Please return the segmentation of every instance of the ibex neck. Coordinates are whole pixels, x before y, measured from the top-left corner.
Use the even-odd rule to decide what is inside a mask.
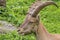
[[[37,29],[36,34],[37,40],[48,40],[47,37],[49,37],[49,33],[47,31],[44,27],[42,23],[41,22]]]

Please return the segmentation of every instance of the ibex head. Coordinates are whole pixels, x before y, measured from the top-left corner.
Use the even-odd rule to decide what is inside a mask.
[[[39,18],[40,19],[38,15],[39,11],[40,11],[45,7],[49,5],[56,5],[54,6],[58,7],[55,3],[51,1],[43,2],[38,1],[36,2],[32,5],[28,11],[28,15],[27,13],[26,18],[22,25],[18,28],[18,32],[23,35],[28,34],[32,32],[34,32],[35,33],[38,28],[39,24],[39,20],[40,22]]]
[[[34,32],[39,23],[39,19],[37,15],[37,17],[33,17],[29,14],[27,14],[26,18],[22,25],[18,28],[18,32],[23,35],[26,34],[30,34],[28,33]]]

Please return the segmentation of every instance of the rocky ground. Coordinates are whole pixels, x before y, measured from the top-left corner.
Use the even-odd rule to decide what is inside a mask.
[[[5,21],[0,21],[0,33],[5,33],[12,32],[13,31],[18,29],[14,26],[12,25],[14,24],[11,24]]]

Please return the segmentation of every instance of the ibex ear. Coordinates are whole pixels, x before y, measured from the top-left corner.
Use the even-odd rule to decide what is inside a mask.
[[[40,19],[40,17],[39,13],[36,17],[36,18],[39,22]]]

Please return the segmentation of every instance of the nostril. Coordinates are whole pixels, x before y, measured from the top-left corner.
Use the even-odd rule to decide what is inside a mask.
[[[19,30],[18,28],[17,32],[21,31]]]

